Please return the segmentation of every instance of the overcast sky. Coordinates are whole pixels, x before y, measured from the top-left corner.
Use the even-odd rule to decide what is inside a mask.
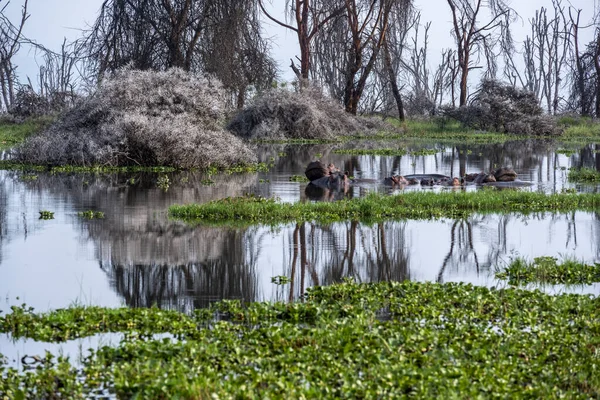
[[[103,0],[30,0],[28,9],[30,16],[23,33],[29,38],[53,50],[59,50],[64,37],[71,40],[81,36],[81,30],[93,24]],[[454,46],[450,35],[451,19],[449,8],[445,0],[416,0],[415,4],[422,12],[421,22],[433,21],[430,32],[429,55],[431,67],[435,68],[442,49]],[[294,33],[272,24],[265,24],[267,35],[274,39],[273,55],[279,63],[283,79],[291,79],[293,75],[289,70],[290,59],[300,53]],[[517,42],[518,49],[530,29],[528,21],[541,6],[552,8],[551,0],[512,0],[511,5],[522,18],[513,24],[513,36]],[[23,48],[15,62],[18,66],[20,76],[29,75],[32,81],[36,80],[38,68],[33,51]],[[598,0],[562,0],[566,4],[570,4],[577,9],[582,9],[582,20],[586,23],[591,20],[595,4]],[[13,19],[18,17],[23,0],[11,0],[7,12]],[[284,0],[272,0],[274,13],[282,15]],[[591,38],[591,28],[581,41],[587,43]],[[8,0],[0,0],[0,6],[4,6]]]

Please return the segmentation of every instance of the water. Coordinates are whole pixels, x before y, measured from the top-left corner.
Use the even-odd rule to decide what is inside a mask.
[[[566,214],[504,215],[476,215],[464,220],[405,221],[368,225],[349,221],[335,224],[286,224],[275,227],[254,226],[246,228],[192,226],[168,219],[166,212],[169,205],[199,202],[251,193],[287,201],[305,201],[314,194],[306,191],[307,184],[289,181],[291,175],[302,175],[307,162],[318,157],[335,164],[363,182],[352,187],[348,196],[360,196],[370,191],[399,193],[370,181],[394,174],[439,173],[454,176],[504,165],[513,166],[521,179],[534,184],[522,190],[553,192],[574,188],[579,191],[598,191],[597,185],[573,185],[566,181],[568,167],[600,165],[600,160],[594,146],[588,146],[569,156],[557,153],[557,145],[547,141],[524,141],[498,145],[456,146],[397,142],[365,144],[380,148],[423,147],[439,149],[435,155],[391,157],[375,156],[352,156],[334,153],[344,145],[269,145],[258,149],[264,162],[274,158],[276,164],[269,172],[212,176],[214,184],[206,185],[207,175],[190,172],[168,174],[170,184],[167,191],[156,186],[160,174],[120,174],[106,175],[37,173],[37,180],[12,171],[0,171],[0,310],[7,312],[10,306],[25,303],[39,311],[78,305],[149,307],[154,304],[187,312],[223,298],[248,301],[297,299],[311,285],[327,285],[349,276],[361,282],[388,280],[464,281],[487,286],[504,285],[494,278],[494,270],[518,255],[531,259],[538,256],[574,257],[589,262],[600,262],[599,213],[578,212]],[[77,216],[77,212],[87,210],[104,211],[105,219],[89,221]],[[597,285],[572,288],[554,287],[547,290],[599,293]],[[275,285],[270,278],[282,275],[292,279],[291,284]],[[53,220],[39,220],[39,210],[54,211]],[[445,190],[449,189],[412,187],[406,190]]]

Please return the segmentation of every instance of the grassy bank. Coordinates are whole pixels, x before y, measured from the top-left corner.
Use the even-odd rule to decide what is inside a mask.
[[[169,216],[187,221],[220,222],[228,221],[236,222],[277,224],[292,221],[312,221],[329,222],[352,219],[357,220],[374,221],[388,219],[404,219],[459,218],[467,216],[473,213],[512,212],[526,213],[547,211],[554,212],[563,212],[577,210],[592,210],[600,208],[600,194],[549,194],[503,190],[482,190],[473,192],[451,191],[438,193],[419,191],[390,196],[375,194],[331,203],[327,202],[314,202],[282,203],[272,199],[257,197],[228,198],[202,204],[174,205],[169,208]]]
[[[0,121],[0,149],[5,149],[16,145],[24,141],[26,138],[34,133],[41,131],[44,127],[48,126],[54,119],[53,117],[41,117],[39,118],[30,119],[21,123],[17,123],[6,121]]]
[[[600,396],[600,375],[598,371],[598,354],[600,347],[600,326],[598,300],[589,296],[571,295],[550,296],[540,292],[511,289],[491,290],[466,284],[399,283],[360,284],[348,283],[310,289],[303,303],[253,303],[243,307],[237,302],[227,301],[189,315],[155,309],[134,309],[72,308],[39,315],[26,308],[15,308],[0,320],[0,329],[16,337],[24,336],[40,340],[62,340],[104,332],[128,332],[120,344],[92,350],[82,361],[82,368],[74,368],[65,357],[48,355],[36,361],[36,367],[22,371],[0,364],[0,395],[10,398],[87,398],[102,389],[120,398],[171,398],[188,399],[211,398],[472,398],[489,397],[512,398],[595,398]],[[229,320],[205,325],[216,313]],[[154,338],[152,334],[170,332],[173,338]]]

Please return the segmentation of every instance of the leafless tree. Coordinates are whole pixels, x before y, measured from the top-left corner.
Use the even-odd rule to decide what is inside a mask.
[[[529,91],[533,92],[540,101],[545,100],[547,113],[556,114],[559,108],[560,94],[563,80],[562,69],[569,53],[571,30],[571,24],[565,14],[565,10],[561,0],[552,0],[553,16],[548,16],[548,10],[543,7],[535,12],[535,16],[529,20],[531,27],[531,33],[525,40],[523,48],[523,59],[525,67],[516,64],[514,60],[514,50],[506,48],[504,52],[506,61],[505,75],[513,85],[519,85]]]
[[[5,14],[5,10],[9,3],[0,8],[0,85],[4,109],[7,110],[11,107],[15,97],[15,90],[17,78],[16,75],[16,67],[13,63],[12,59],[17,54],[20,49],[22,41],[22,32],[29,15],[27,10],[28,0],[24,0],[21,13],[21,18],[15,25]]]
[[[590,24],[582,26],[581,17],[581,10],[569,9],[569,16],[572,26],[571,34],[572,46],[572,54],[570,59],[570,63],[572,71],[571,78],[571,89],[567,109],[575,111],[585,116],[589,116],[593,115],[600,116],[600,7],[594,11],[594,16]],[[580,43],[580,35],[582,30],[590,28],[594,28],[593,38],[587,45],[582,47]]]
[[[476,68],[481,68],[479,62],[483,51],[487,62],[487,69],[492,75],[495,68],[495,58],[492,51],[500,36],[504,36],[506,42],[510,33],[508,26],[516,14],[512,8],[503,0],[446,0],[451,9],[453,26],[452,32],[456,43],[457,57],[460,74],[460,84],[459,107],[467,104],[467,84],[469,72]],[[489,11],[489,18],[482,23],[482,11],[486,7]]]
[[[99,16],[87,36],[85,45],[90,59],[87,72],[100,79],[107,73],[127,65],[137,69],[165,70],[172,67],[178,67],[188,71],[210,71],[221,79],[226,88],[235,93],[238,105],[242,105],[249,86],[263,87],[269,85],[276,70],[274,61],[268,56],[269,44],[261,35],[257,3],[240,0],[104,0]]]
[[[266,9],[264,5],[264,0],[258,0],[258,3],[265,16],[277,24],[296,33],[300,50],[300,68],[299,70],[292,59],[290,65],[300,82],[306,82],[309,78],[309,73],[311,69],[311,62],[313,47],[313,41],[320,30],[324,28],[329,22],[342,15],[344,8],[340,0],[286,0],[285,5],[290,21],[287,20],[283,21],[272,16]]]

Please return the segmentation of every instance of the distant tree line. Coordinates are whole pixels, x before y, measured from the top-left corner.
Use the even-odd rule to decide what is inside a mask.
[[[431,69],[429,62],[430,23],[423,22],[413,0],[285,0],[285,17],[272,14],[269,0],[104,0],[96,21],[78,41],[63,44],[60,52],[53,52],[34,42],[35,48],[43,53],[37,84],[19,82],[12,59],[24,44],[33,44],[21,34],[28,18],[27,0],[23,0],[21,20],[11,21],[0,7],[0,83],[2,110],[28,112],[27,106],[37,101],[49,110],[69,106],[83,87],[93,87],[107,75],[122,67],[159,71],[174,67],[193,72],[211,74],[219,78],[228,92],[232,106],[242,108],[253,93],[264,91],[275,85],[279,72],[272,56],[272,43],[262,28],[262,20],[271,20],[294,33],[299,47],[299,57],[290,61],[300,90],[310,84],[322,86],[350,113],[382,113],[399,117],[434,114],[442,105],[466,107],[478,94],[468,86],[474,69],[486,80],[506,80],[513,88],[531,91],[547,114],[568,112],[600,117],[600,6],[596,5],[591,18],[584,20],[581,11],[558,0],[551,0],[551,7],[541,7],[528,22],[531,31],[518,49],[511,34],[511,25],[519,17],[506,0],[446,0],[454,46],[443,50],[439,64]],[[586,43],[581,38],[592,32],[592,40]]]

